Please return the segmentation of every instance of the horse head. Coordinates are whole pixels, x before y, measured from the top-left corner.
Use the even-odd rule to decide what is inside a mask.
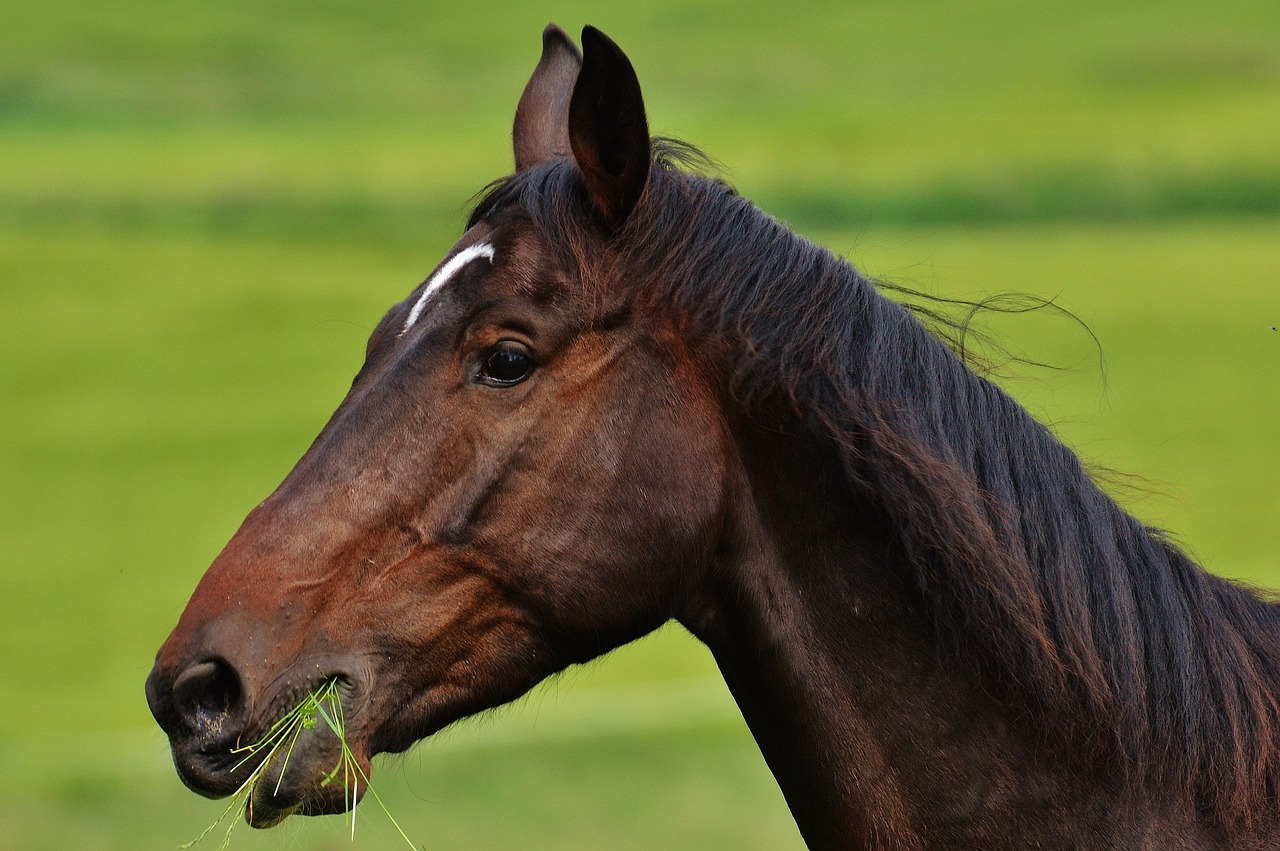
[[[366,360],[330,421],[276,491],[254,508],[199,583],[146,681],[151,710],[168,735],[179,774],[193,790],[216,798],[236,791],[255,764],[238,756],[318,686],[334,682],[342,703],[347,744],[365,772],[376,753],[399,751],[463,716],[509,701],[551,674],[638,637],[673,617],[708,564],[723,500],[722,425],[715,393],[666,312],[641,309],[618,250],[654,166],[639,83],[627,58],[608,38],[588,27],[581,54],[560,29],[547,27],[541,59],[521,98],[514,125],[515,178],[473,217],[465,233],[421,287],[387,312],[368,340]],[[249,818],[259,827],[291,814],[336,812],[350,805],[348,791],[323,781],[340,756],[340,742],[322,726],[301,732],[286,763],[268,765],[254,792]],[[553,241],[526,211],[543,186],[571,186],[579,225],[571,243]]]

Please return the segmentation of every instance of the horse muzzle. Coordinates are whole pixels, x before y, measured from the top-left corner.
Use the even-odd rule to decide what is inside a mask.
[[[174,671],[158,660],[146,682],[147,699],[154,718],[169,737],[174,764],[185,786],[209,798],[221,798],[248,789],[245,817],[254,827],[270,827],[293,813],[320,815],[345,811],[361,797],[368,772],[368,757],[355,755],[342,738],[354,696],[361,691],[347,666],[312,664],[298,667],[307,673],[277,680],[272,694],[256,699],[237,666],[217,656],[200,658]],[[317,703],[317,692],[328,696]]]

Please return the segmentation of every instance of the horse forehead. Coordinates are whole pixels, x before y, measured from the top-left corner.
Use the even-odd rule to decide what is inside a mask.
[[[468,245],[456,253],[438,268],[423,287],[399,333],[401,336],[408,332],[420,318],[431,302],[462,269],[474,261],[483,258],[492,263],[496,255],[496,251],[491,242],[483,241]]]

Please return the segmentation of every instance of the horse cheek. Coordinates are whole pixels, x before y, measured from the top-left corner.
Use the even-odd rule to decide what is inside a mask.
[[[718,450],[718,429],[713,419],[703,415],[696,399],[667,397],[662,403],[647,405],[630,428],[625,451],[616,458],[608,481],[596,483],[597,502],[590,507],[598,522],[598,533],[591,538],[590,586],[596,591],[594,618],[606,613],[618,620],[616,627],[626,641],[641,636],[674,616],[678,601],[689,594],[713,552],[724,477],[724,457]]]

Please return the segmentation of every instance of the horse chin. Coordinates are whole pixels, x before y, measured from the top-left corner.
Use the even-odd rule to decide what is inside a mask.
[[[301,805],[297,804],[287,807],[279,807],[275,802],[266,799],[272,797],[267,793],[260,794],[259,789],[255,791],[245,808],[245,821],[252,827],[259,829],[267,829],[278,825],[291,815],[298,813],[301,809]]]
[[[292,815],[317,816],[344,813],[363,796],[364,790],[354,783],[354,792],[335,782],[320,787],[314,786],[305,792],[296,789],[276,788],[274,783],[263,782],[254,789],[245,807],[245,820],[252,827],[262,829],[274,827]]]
[[[359,758],[355,764],[344,762],[341,754],[316,742],[314,748],[291,754],[288,763],[273,761],[254,785],[245,807],[245,819],[254,828],[271,828],[294,814],[312,816],[345,813],[363,797],[370,768],[367,759]]]

